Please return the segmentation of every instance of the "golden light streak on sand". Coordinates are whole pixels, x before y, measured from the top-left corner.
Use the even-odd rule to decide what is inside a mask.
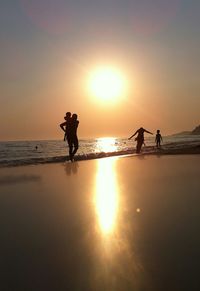
[[[98,167],[96,179],[96,186],[95,193],[96,191],[95,200],[96,209],[99,225],[102,233],[106,234],[113,231],[115,227],[116,223],[118,208],[119,203],[118,202],[119,197],[118,188],[115,170],[115,159],[100,159],[98,162]]]

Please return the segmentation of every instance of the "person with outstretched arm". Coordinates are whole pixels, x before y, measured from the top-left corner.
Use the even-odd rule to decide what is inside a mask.
[[[137,137],[134,139],[137,141],[136,152],[136,153],[140,153],[142,146],[144,143],[144,134],[145,132],[150,134],[154,134],[152,133],[151,132],[147,130],[142,127],[140,128],[130,137],[129,136],[129,140],[137,134]]]

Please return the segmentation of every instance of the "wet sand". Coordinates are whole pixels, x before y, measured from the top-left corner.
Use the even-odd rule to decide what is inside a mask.
[[[48,291],[80,290],[89,291],[130,291],[174,291],[199,290],[200,248],[200,155],[182,155],[142,156],[114,157],[79,162],[5,168],[0,168],[0,290],[19,291],[27,290]]]

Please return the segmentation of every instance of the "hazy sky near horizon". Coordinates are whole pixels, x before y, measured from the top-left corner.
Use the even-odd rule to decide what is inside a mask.
[[[1,45],[0,56],[0,140],[31,139],[55,139],[64,137],[58,125],[63,121],[64,113],[69,111],[78,113],[80,123],[78,133],[80,137],[121,136],[129,136],[141,125],[154,133],[158,127],[164,135],[185,130],[191,130],[200,123],[200,0],[194,0],[87,0],[1,0],[0,7],[0,41]],[[99,66],[109,66],[118,69],[127,81],[127,92],[121,99],[110,102],[102,102],[90,94],[88,87],[88,75]]]

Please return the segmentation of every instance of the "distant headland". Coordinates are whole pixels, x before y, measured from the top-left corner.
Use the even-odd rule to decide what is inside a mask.
[[[191,133],[191,134],[196,135],[200,135],[200,125],[196,127]]]
[[[196,127],[191,131],[185,131],[174,134],[175,135],[200,135],[200,125]]]

